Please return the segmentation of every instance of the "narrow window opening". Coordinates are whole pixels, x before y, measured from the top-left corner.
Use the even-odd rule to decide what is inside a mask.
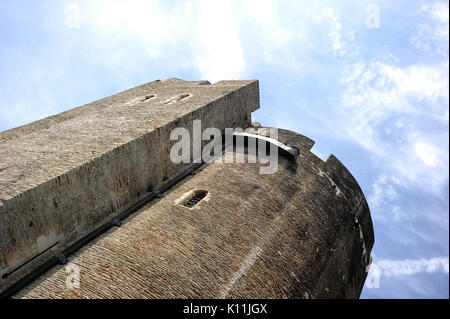
[[[177,100],[181,100],[186,98],[190,96],[190,94],[183,94],[179,96],[175,99]]]
[[[173,97],[165,102],[164,104],[169,104],[176,103],[176,102],[187,98],[192,96],[192,95],[188,93],[186,94],[182,94],[175,97]]]
[[[189,208],[193,208],[196,205],[203,199],[207,196],[208,192],[209,191],[203,190],[196,190],[185,200],[184,201],[182,205]]]
[[[153,95],[152,93],[151,95],[149,95],[143,98],[141,101],[142,102],[146,101],[155,97],[154,93]]]

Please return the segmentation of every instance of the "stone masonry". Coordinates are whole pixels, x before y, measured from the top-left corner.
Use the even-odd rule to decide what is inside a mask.
[[[67,289],[65,265],[55,266],[19,292],[13,297],[38,298],[234,298],[358,298],[370,264],[370,251],[374,243],[373,230],[369,209],[362,191],[349,171],[332,155],[324,162],[309,151],[315,142],[295,132],[279,130],[279,142],[299,148],[300,156],[295,160],[280,156],[276,174],[259,175],[259,163],[213,163],[202,166],[195,175],[185,178],[157,199],[133,213],[120,228],[111,228],[68,258],[69,262],[79,266],[81,273],[80,288]],[[169,158],[170,148],[176,142],[169,139],[172,128],[184,127],[191,131],[193,119],[202,119],[202,128],[213,127],[220,129],[251,126],[251,113],[260,107],[258,81],[223,81],[216,83],[167,79],[146,84],[104,99],[0,134],[0,292],[103,223],[140,198],[147,195],[192,164],[173,164]],[[182,203],[198,190],[206,191],[207,196],[191,209]]]

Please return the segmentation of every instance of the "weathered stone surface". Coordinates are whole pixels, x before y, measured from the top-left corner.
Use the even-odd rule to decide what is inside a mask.
[[[67,289],[65,282],[67,274],[63,266],[57,267],[43,276],[16,296],[26,298],[215,298],[358,298],[364,281],[374,236],[372,232],[361,235],[361,222],[371,224],[368,206],[345,199],[349,195],[340,190],[354,184],[354,179],[334,156],[324,162],[308,151],[314,142],[296,133],[280,129],[279,139],[299,148],[301,154],[296,163],[281,156],[277,173],[270,175],[259,175],[259,164],[212,163],[168,192],[164,197],[148,205],[129,218],[120,228],[108,231],[69,260],[80,267],[80,289]],[[191,209],[183,206],[183,201],[193,190],[208,190],[208,196]],[[345,174],[339,179],[331,180],[334,171]],[[358,188],[354,192],[364,200],[362,193]]]
[[[250,113],[259,107],[258,81],[224,81],[212,85],[204,81],[190,82],[177,79],[168,79],[163,81],[155,81],[81,107],[20,127],[0,133],[0,291],[60,250],[92,230],[127,204],[137,199],[139,195],[160,185],[162,181],[171,177],[182,167],[171,162],[169,156],[173,142],[169,140],[170,130],[181,125],[191,131],[193,119],[201,119],[204,126],[222,129],[226,127],[247,127],[250,123]],[[27,264],[30,259],[45,251],[42,255]]]
[[[156,199],[127,218],[121,227],[110,229],[69,257],[69,262],[80,267],[80,288],[67,289],[65,266],[56,266],[16,294],[15,298],[310,298],[358,298],[363,286],[374,240],[371,217],[362,191],[349,171],[332,155],[324,162],[310,151],[314,141],[295,132],[279,129],[278,141],[299,148],[300,156],[295,160],[280,155],[276,174],[260,175],[260,163],[206,163],[195,175],[188,177],[167,191],[161,199]],[[58,251],[164,182],[187,166],[172,164],[168,156],[172,144],[169,140],[170,129],[181,126],[192,130],[192,119],[202,119],[203,127],[246,127],[252,124],[250,113],[259,106],[258,82],[254,81],[223,81],[212,85],[205,81],[186,82],[177,78],[150,83],[97,102],[1,134],[0,164],[6,169],[0,172],[2,207],[0,213],[0,264],[5,274],[17,264],[55,242],[59,243],[22,269],[7,277],[0,287],[6,287]],[[182,204],[197,190],[208,190],[208,195],[191,209]],[[166,104],[169,99],[189,93],[193,96]],[[258,134],[267,135],[270,128],[262,128]]]

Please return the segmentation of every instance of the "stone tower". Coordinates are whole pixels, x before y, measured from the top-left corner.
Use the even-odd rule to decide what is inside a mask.
[[[313,141],[295,132],[279,129],[276,141],[268,135],[269,129],[263,127],[245,136],[247,148],[252,139],[276,146],[279,151],[277,170],[272,174],[260,174],[261,163],[250,160],[253,155],[246,152],[246,162],[174,163],[169,156],[175,141],[170,139],[171,130],[181,127],[194,134],[193,120],[201,120],[202,128],[213,127],[219,129],[252,127],[251,113],[260,107],[258,81],[222,81],[215,83],[169,79],[148,83],[101,100],[16,128],[0,133],[0,297],[21,298],[359,298],[370,263],[370,252],[374,242],[373,228],[367,202],[355,179],[332,154],[325,162],[310,152]],[[68,264],[79,270],[79,286],[66,286]],[[225,157],[229,149],[225,148],[218,158]]]

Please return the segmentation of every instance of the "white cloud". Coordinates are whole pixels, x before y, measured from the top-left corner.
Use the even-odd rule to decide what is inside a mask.
[[[411,259],[399,260],[383,259],[376,261],[373,263],[378,270],[381,271],[381,275],[388,277],[397,276],[408,275],[412,275],[422,273],[449,273],[449,257],[436,257],[429,259]]]
[[[392,184],[392,182],[388,180],[387,176],[381,176],[372,186],[373,190],[368,200],[370,205],[376,206],[380,206],[386,202],[394,200],[398,196],[397,192]]]
[[[295,64],[295,58],[292,53],[291,48],[294,36],[293,31],[282,26],[282,22],[277,2],[270,0],[252,0],[242,2],[236,11],[239,18],[239,31],[252,45],[246,47],[257,53],[258,57],[267,63],[276,64],[286,64],[288,63]]]
[[[77,3],[71,3],[66,6],[65,12],[66,16],[65,23],[66,27],[70,29],[76,29],[80,27],[80,9]]]
[[[315,19],[319,21],[327,21],[329,29],[329,49],[339,57],[343,71],[341,79],[342,91],[341,100],[335,110],[339,118],[338,122],[331,116],[323,120],[329,124],[340,122],[336,129],[336,134],[346,133],[348,138],[362,146],[373,154],[373,158],[379,163],[382,176],[390,176],[390,181],[379,180],[372,185],[373,189],[369,197],[373,205],[390,209],[398,219],[404,215],[392,195],[397,187],[421,189],[424,193],[430,193],[442,198],[448,181],[448,144],[449,96],[448,53],[432,62],[404,64],[391,53],[385,51],[383,56],[374,56],[370,58],[361,55],[354,36],[343,36],[352,33],[343,23],[341,17],[336,9],[326,9]],[[421,11],[433,29],[433,34],[422,34],[414,44],[427,43],[441,54],[444,42],[448,47],[448,5],[440,2],[421,7]]]
[[[117,57],[121,59],[126,56],[133,56],[144,52],[149,59],[156,60],[168,58],[177,50],[178,67],[197,70],[199,78],[214,82],[223,79],[237,79],[241,78],[246,66],[239,31],[239,21],[233,2],[190,1],[180,5],[163,2],[135,0],[125,2],[115,1],[99,1],[86,3],[85,24],[89,27],[92,36],[96,37],[101,44],[112,48],[104,60],[111,59],[111,64],[118,65]]]
[[[315,18],[317,21],[321,21],[324,19],[328,21],[330,25],[330,30],[328,34],[329,38],[331,42],[331,50],[336,54],[342,56],[346,53],[344,44],[341,39],[342,35],[341,36],[342,30],[342,25],[339,17],[338,17],[334,8],[328,8],[323,10],[321,14]]]
[[[151,1],[132,0],[127,2],[115,1],[99,1],[86,3],[85,23],[90,32],[90,36],[95,37],[98,45],[111,47],[109,55],[113,55],[120,51],[124,55],[129,55],[134,50],[136,54],[145,53],[149,59],[157,59],[162,57],[165,51],[164,48],[167,44],[185,39],[184,25],[186,10],[179,10],[171,14],[166,10],[157,2]],[[113,58],[112,63],[117,64],[117,61]],[[174,20],[174,15],[178,18]],[[104,58],[108,59],[108,55]]]
[[[435,131],[433,128],[439,125],[448,130],[448,75],[446,62],[435,65],[421,65],[417,64],[405,67],[399,67],[388,61],[379,61],[368,63],[364,61],[358,61],[349,66],[342,80],[345,90],[342,96],[342,103],[345,108],[340,110],[343,117],[344,130],[356,141],[387,163],[385,170],[390,169],[390,174],[406,183],[412,183],[428,192],[440,194],[442,187],[448,183],[448,176],[444,173],[448,171],[448,138],[442,130]]]
[[[439,99],[444,98],[448,98],[448,83],[445,81],[448,77],[448,73],[446,73],[444,69],[448,69],[448,64],[443,63],[436,66],[418,65],[412,65],[405,68],[394,67],[387,65],[382,65],[381,70],[381,75],[394,83],[397,89],[397,95],[414,98],[420,101],[421,100],[426,99],[430,104],[438,102]]]
[[[411,37],[410,41],[416,48],[428,53],[448,56],[449,30],[449,12],[448,3],[443,2],[439,2],[429,3],[422,6],[420,12],[428,16],[429,20],[427,23],[422,23],[418,25],[417,32]]]
[[[442,163],[442,160],[445,156],[444,151],[440,148],[436,146],[426,142],[420,141],[416,141],[414,144],[415,151],[417,156],[421,159],[424,164],[430,167],[438,167],[444,164],[446,163]]]
[[[448,64],[445,62],[434,65],[425,65],[417,64],[405,67],[397,67],[390,61],[381,60],[367,63],[363,59],[347,66],[342,81],[346,86],[343,96],[343,106],[350,108],[358,108],[357,112],[365,117],[364,124],[373,121],[377,121],[395,112],[399,113],[416,114],[420,112],[427,114],[433,110],[433,116],[439,116],[443,119],[448,119],[448,110],[445,106],[445,102],[448,98]],[[419,104],[419,102],[426,102],[426,104]]]
[[[367,199],[370,207],[377,210],[377,214],[372,214],[372,218],[376,221],[388,225],[392,225],[393,222],[402,222],[409,216],[404,213],[402,209],[396,202],[399,196],[397,190],[400,185],[399,181],[395,178],[382,175],[372,184],[372,189]],[[379,213],[380,211],[384,213]]]
[[[197,33],[195,34],[197,46],[197,64],[203,78],[216,82],[222,79],[239,79],[244,71],[245,63],[241,42],[238,31],[238,21],[232,6],[227,2],[218,2],[206,1],[201,3],[200,10],[196,23]]]
[[[383,259],[373,262],[370,267],[368,275],[365,282],[366,293],[375,293],[376,298],[384,298],[393,291],[387,291],[383,289],[381,295],[375,291],[370,290],[373,288],[384,288],[384,280],[389,283],[388,278],[402,276],[408,276],[408,279],[400,283],[399,279],[390,280],[391,284],[394,282],[408,286],[408,291],[414,291],[420,295],[429,296],[434,292],[431,284],[424,279],[423,274],[441,273],[448,276],[449,272],[449,257],[436,257],[429,259],[409,259],[399,260]],[[406,292],[401,289],[391,294],[393,298],[402,298]],[[398,285],[397,283],[393,288],[395,289]]]

